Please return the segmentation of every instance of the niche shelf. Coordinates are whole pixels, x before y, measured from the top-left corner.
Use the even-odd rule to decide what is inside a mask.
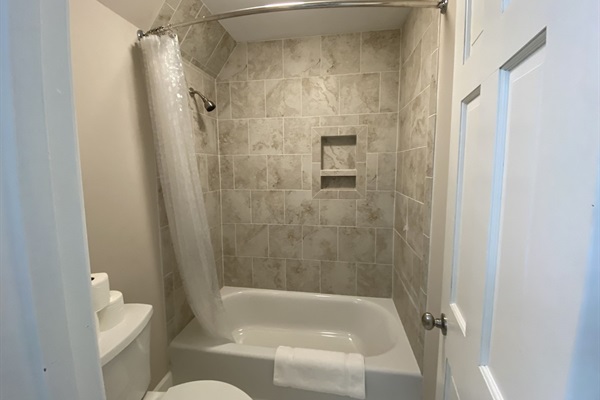
[[[342,127],[331,127],[313,128],[313,153],[312,157],[313,179],[313,198],[363,198],[366,190],[366,144],[367,126],[344,126]]]

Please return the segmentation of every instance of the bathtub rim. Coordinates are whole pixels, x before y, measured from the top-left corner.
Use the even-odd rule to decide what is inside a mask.
[[[256,293],[274,296],[285,296],[299,299],[312,297],[325,298],[330,298],[346,302],[367,302],[378,306],[385,311],[397,326],[396,343],[389,351],[379,355],[365,356],[365,369],[367,373],[398,374],[417,377],[422,377],[403,325],[399,317],[392,299],[304,292],[300,292],[266,289],[245,288],[225,286],[221,289],[221,293],[224,298],[234,295],[240,295]],[[270,360],[274,360],[276,347],[269,347],[235,343],[224,343],[204,335],[195,317],[187,325],[173,340],[168,347],[173,348],[207,352]]]

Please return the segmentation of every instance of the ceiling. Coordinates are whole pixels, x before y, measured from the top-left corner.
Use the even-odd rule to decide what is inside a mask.
[[[97,0],[101,3],[140,29],[145,30],[149,29],[157,15],[165,0]]]
[[[401,26],[410,10],[403,8],[362,8],[358,9],[331,9],[309,10],[282,12],[236,18],[220,21],[237,42],[254,41],[329,34],[397,29]],[[231,11],[238,9],[277,3],[289,3],[293,1],[261,0],[203,0],[204,3],[213,14]]]

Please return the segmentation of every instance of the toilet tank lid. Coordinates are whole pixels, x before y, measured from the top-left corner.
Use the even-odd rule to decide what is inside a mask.
[[[148,323],[152,315],[153,310],[151,305],[141,304],[124,304],[124,320],[119,324],[108,330],[98,333],[98,340],[101,365],[104,366],[129,345],[142,331]]]

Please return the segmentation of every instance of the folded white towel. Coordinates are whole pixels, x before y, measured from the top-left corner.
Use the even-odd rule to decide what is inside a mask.
[[[276,350],[274,372],[274,385],[352,397],[359,399],[365,399],[365,373],[364,358],[361,354],[353,353],[347,353],[280,346]]]

